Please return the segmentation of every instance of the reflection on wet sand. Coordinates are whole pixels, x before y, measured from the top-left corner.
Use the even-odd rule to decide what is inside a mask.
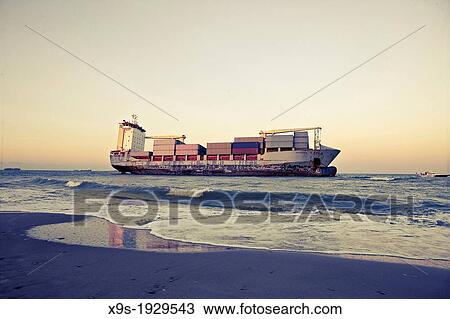
[[[45,225],[33,228],[28,232],[30,236],[40,239],[65,243],[91,246],[134,249],[147,251],[170,252],[204,252],[230,250],[228,247],[203,244],[197,244],[164,239],[151,234],[151,230],[127,228],[99,218],[89,217],[82,223],[68,223]]]

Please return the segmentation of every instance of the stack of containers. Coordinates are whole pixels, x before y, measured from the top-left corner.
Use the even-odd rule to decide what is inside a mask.
[[[264,137],[235,137],[234,140],[235,144],[237,142],[258,142],[259,144],[259,153],[261,153],[263,151],[264,147]]]
[[[269,148],[293,148],[294,139],[294,135],[270,135],[266,137],[266,147]]]
[[[178,140],[172,139],[156,139],[154,140],[153,149],[153,155],[156,156],[172,155],[172,157],[175,153],[175,149],[176,145],[181,144],[182,144],[182,142]]]
[[[301,131],[297,132],[294,132],[294,148],[297,149],[309,149],[309,143],[308,132],[306,131]]]
[[[209,160],[230,160],[230,156],[232,152],[232,143],[230,142],[217,142],[215,143],[207,143],[207,147],[206,152],[208,161]]]

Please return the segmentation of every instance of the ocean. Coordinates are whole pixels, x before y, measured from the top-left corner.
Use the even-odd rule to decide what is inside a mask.
[[[333,178],[263,177],[246,177],[154,176],[124,175],[114,172],[76,171],[0,171],[0,212],[39,212],[73,214],[84,214],[102,218],[129,229],[150,230],[153,235],[179,241],[237,247],[329,253],[363,254],[412,258],[450,260],[450,213],[449,178],[424,178],[413,175],[402,175],[340,174]],[[37,237],[52,239],[51,226]]]

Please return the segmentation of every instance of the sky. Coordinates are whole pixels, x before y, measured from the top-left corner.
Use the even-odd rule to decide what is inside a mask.
[[[88,169],[109,170],[109,151],[115,148],[119,121],[137,114],[141,125],[152,135],[187,134],[189,144],[231,140],[236,136],[256,136],[260,130],[295,127],[322,126],[322,144],[340,149],[341,153],[333,163],[341,173],[412,173],[425,170],[449,172],[450,46],[450,2],[426,0],[374,1],[221,1],[178,0],[166,1],[47,1],[0,0],[0,157],[2,166],[29,169]],[[424,25],[422,29],[275,120],[273,118],[314,92]],[[178,119],[169,116],[125,88],[132,90]],[[67,50],[62,50],[30,30],[27,25]],[[100,73],[72,56],[67,51],[77,56],[104,73]]]

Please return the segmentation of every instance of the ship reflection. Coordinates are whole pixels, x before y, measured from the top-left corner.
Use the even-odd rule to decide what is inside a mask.
[[[203,244],[196,244],[164,239],[151,234],[149,230],[134,229],[128,228],[106,221],[102,221],[102,223],[107,230],[109,241],[109,247],[135,249],[148,251],[171,252],[196,252],[219,251],[226,250],[230,248]]]

